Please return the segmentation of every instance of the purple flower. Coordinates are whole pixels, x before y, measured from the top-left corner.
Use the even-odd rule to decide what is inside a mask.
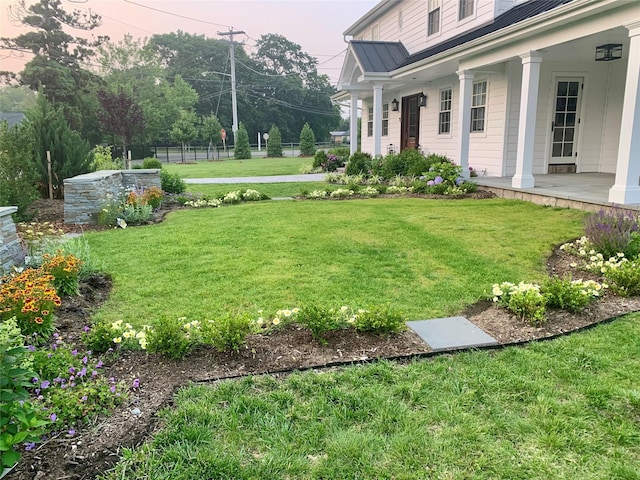
[[[71,351],[71,354],[74,356],[76,356],[78,353],[77,349],[75,349]]]
[[[96,367],[97,369],[102,368],[103,364],[103,363],[101,359],[96,365]]]
[[[57,415],[54,413],[52,413],[49,417],[52,422],[55,422],[57,418]]]
[[[440,176],[436,176],[434,180],[434,183],[437,184],[441,184],[443,182],[443,178]]]
[[[86,366],[85,368],[84,366],[78,374],[79,377],[81,377],[85,376],[87,371]]]
[[[28,345],[27,348],[28,350],[32,351],[32,352],[36,350],[35,346],[31,345]]]
[[[93,378],[97,377],[98,373],[98,372],[94,370],[92,373],[91,377],[92,375],[92,379]]]
[[[472,166],[469,166],[468,169],[469,171],[473,171],[474,170]]]
[[[76,370],[74,367],[70,367],[69,369],[69,373],[74,374]]]
[[[72,374],[69,378],[69,381],[72,382],[75,380],[75,376],[73,375]]]
[[[110,383],[115,383],[115,379],[114,377],[110,377],[109,380]]]
[[[460,177],[458,177],[455,182],[457,186],[458,185],[462,185],[460,184],[464,183],[464,178]]]
[[[90,331],[90,327],[88,326],[84,326],[83,329],[85,333]]]
[[[86,356],[85,355],[82,359],[82,363],[86,365],[88,360],[88,357]]]
[[[37,396],[38,395],[40,394],[40,389],[38,388],[36,388],[34,392]]]
[[[111,393],[115,393],[116,391],[116,387],[112,385],[110,388]]]
[[[42,389],[46,389],[50,387],[50,381],[46,380],[42,382],[41,383],[40,388]]]
[[[47,354],[47,358],[51,358],[53,355],[54,354],[51,353]]]
[[[139,388],[140,384],[140,382],[139,378],[135,378],[133,381],[132,386],[133,389],[135,389]]]
[[[73,436],[77,433],[76,432],[73,428],[68,430],[68,434],[71,436]]]
[[[38,395],[37,399],[41,401],[44,400],[44,396],[42,395]]]
[[[31,381],[35,384],[36,383],[38,383],[39,379],[37,377],[33,377]]]
[[[88,398],[86,395],[82,397],[81,400],[82,402],[86,402]]]
[[[67,385],[65,384],[61,384],[61,389],[66,389],[67,387]]]
[[[428,186],[432,186],[434,185],[434,181],[433,180],[429,180],[427,183]]]
[[[69,386],[72,388],[76,386],[75,382],[72,382]]]
[[[33,442],[29,442],[25,443],[25,449],[26,451],[30,451],[34,449],[36,444]]]

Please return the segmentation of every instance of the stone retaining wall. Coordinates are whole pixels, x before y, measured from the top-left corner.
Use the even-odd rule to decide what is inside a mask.
[[[0,235],[1,239],[0,250],[0,275],[4,274],[9,272],[13,266],[21,265],[23,258],[23,253],[19,238],[16,231],[16,228],[11,215],[17,211],[17,207],[13,206],[9,207],[0,207]]]
[[[98,214],[106,204],[113,200],[118,201],[121,197],[134,188],[148,188],[152,186],[161,187],[159,169],[138,169],[134,170],[103,170],[78,176],[64,180],[64,222],[70,224],[96,224]]]

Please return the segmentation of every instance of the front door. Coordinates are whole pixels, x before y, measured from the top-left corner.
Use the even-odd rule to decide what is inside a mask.
[[[574,167],[567,171],[574,171],[577,158],[577,135],[580,122],[580,96],[583,82],[583,78],[558,78],[556,81],[554,111],[551,128],[551,150],[549,166],[549,173],[555,173],[560,165]]]
[[[418,105],[418,95],[406,97],[402,97],[401,128],[401,150],[410,149],[415,149],[419,148],[419,135],[420,113]]]

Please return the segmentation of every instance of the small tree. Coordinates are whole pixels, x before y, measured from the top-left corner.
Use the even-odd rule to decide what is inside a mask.
[[[6,121],[1,121],[0,126],[0,167],[0,205],[18,206],[17,217],[21,219],[24,215],[24,211],[32,201],[39,197],[38,191],[35,185],[39,177],[33,155],[33,140],[27,127],[23,125],[16,125],[9,128]]]
[[[234,148],[234,155],[235,159],[250,159],[252,156],[250,148],[249,139],[247,131],[242,122],[240,122],[238,130],[236,136],[236,142]]]
[[[282,144],[282,140],[281,133],[278,127],[274,123],[269,131],[269,137],[267,145],[267,157],[283,157]]]
[[[315,136],[313,131],[309,124],[305,123],[301,131],[300,136],[300,154],[303,156],[311,156],[315,154]]]
[[[219,145],[222,143],[221,132],[222,127],[218,119],[215,115],[211,114],[210,116],[203,117],[202,122],[201,132],[203,139],[207,140],[210,145],[213,146]]]
[[[181,143],[181,155],[182,163],[185,163],[185,145],[197,137],[196,116],[194,112],[182,110],[180,113],[180,117],[174,123],[170,132],[170,137],[174,140]]]
[[[133,96],[121,89],[116,93],[114,93],[103,90],[96,92],[102,109],[98,114],[99,121],[104,129],[120,138],[123,150],[122,153],[123,161],[129,169],[130,166],[127,155],[127,146],[131,146],[134,137],[144,131],[144,115],[141,105],[137,103]]]

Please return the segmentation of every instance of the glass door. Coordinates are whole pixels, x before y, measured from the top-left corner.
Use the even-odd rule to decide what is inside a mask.
[[[575,164],[577,153],[576,145],[577,137],[577,132],[580,121],[579,113],[580,105],[580,96],[582,85],[582,78],[560,78],[556,80],[554,113],[551,128],[552,133],[551,140],[551,153],[550,164]]]

